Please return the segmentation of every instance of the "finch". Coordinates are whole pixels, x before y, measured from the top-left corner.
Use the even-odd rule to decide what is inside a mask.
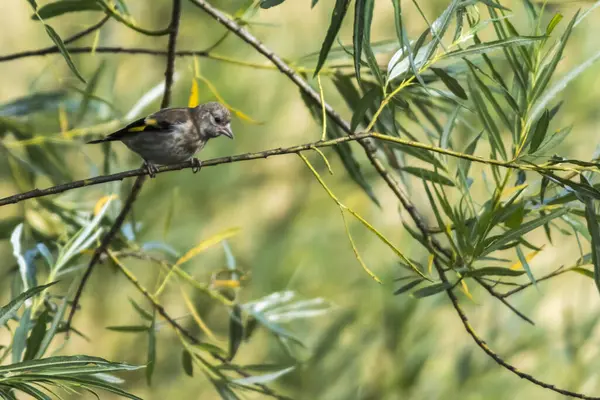
[[[121,141],[130,149],[142,157],[149,175],[153,178],[157,171],[157,165],[167,165],[192,160],[194,173],[199,170],[201,163],[194,155],[202,149],[209,139],[215,138],[223,135],[233,140],[233,135],[230,124],[231,120],[231,115],[228,109],[218,102],[210,102],[193,108],[170,108],[164,109],[131,123],[125,127],[101,139],[87,142],[91,144],[113,141]]]

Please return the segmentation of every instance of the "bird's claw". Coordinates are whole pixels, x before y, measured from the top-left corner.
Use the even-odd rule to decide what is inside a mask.
[[[197,158],[193,158],[191,159],[192,167],[192,171],[194,174],[196,173],[200,170],[202,165],[201,161]]]
[[[149,162],[146,161],[145,163],[145,167],[148,174],[151,178],[153,178],[155,177],[157,172],[158,172],[158,168],[153,164]]]

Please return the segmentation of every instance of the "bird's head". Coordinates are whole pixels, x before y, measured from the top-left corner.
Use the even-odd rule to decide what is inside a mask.
[[[201,135],[210,138],[214,138],[223,135],[233,140],[233,135],[230,124],[231,120],[231,113],[226,107],[219,103],[215,102],[210,102],[208,103],[197,106],[194,110],[196,117],[199,121],[199,126]]]

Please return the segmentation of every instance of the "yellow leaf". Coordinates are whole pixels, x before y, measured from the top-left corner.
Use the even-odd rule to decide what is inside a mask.
[[[434,258],[434,255],[432,254],[431,253],[428,257],[428,272],[430,275],[432,274],[432,270]]]
[[[241,111],[230,106],[218,92],[215,86],[207,79],[199,75],[196,77],[206,84],[210,92],[214,95],[218,102],[222,103],[226,107],[236,116],[241,119],[249,123],[256,124],[262,124],[262,122],[257,121],[253,119]]]
[[[99,214],[102,209],[107,202],[118,198],[119,197],[115,194],[111,194],[111,195],[104,196],[98,200],[94,207],[94,214],[95,216]]]
[[[239,288],[240,286],[240,281],[231,279],[229,280],[214,280],[210,285],[214,288]]]
[[[178,266],[188,261],[212,246],[217,244],[224,240],[234,236],[239,233],[240,229],[236,227],[228,229],[199,243],[185,254],[177,261],[175,265]]]
[[[58,108],[58,112],[59,124],[60,130],[63,134],[68,131],[68,118],[63,104],[60,104]]]
[[[527,254],[525,258],[528,263],[543,249],[545,245],[539,250],[537,250]],[[515,270],[522,269],[523,267],[521,262],[519,261],[515,263],[510,267],[511,270]]]
[[[188,103],[188,107],[192,108],[197,106],[199,103],[199,89],[198,84],[196,78],[194,78],[193,77],[191,90]]]
[[[474,300],[471,294],[465,281],[463,280],[461,280],[461,284],[463,293],[472,301],[474,301]]]
[[[97,30],[95,34],[93,42],[92,47],[91,55],[93,56],[96,54],[96,50],[99,42],[100,34],[100,30]]]
[[[528,187],[528,185],[529,184],[526,183],[513,187],[506,188],[506,189],[502,191],[501,198],[505,198],[522,189]]]
[[[188,296],[182,288],[181,293],[185,303],[193,318],[199,327],[208,337],[214,341],[218,341],[217,340],[214,334],[208,327],[201,318],[199,314]]]

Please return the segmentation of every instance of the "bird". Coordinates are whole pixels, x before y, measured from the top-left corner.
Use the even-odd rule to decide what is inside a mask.
[[[193,165],[192,170],[195,174],[200,168],[202,163],[193,156],[202,149],[210,139],[223,136],[233,139],[233,133],[230,125],[231,121],[231,113],[225,106],[217,102],[210,102],[191,108],[166,108],[135,121],[103,138],[86,142],[90,144],[94,144],[115,141],[121,141],[130,149],[142,157],[148,174],[153,178],[158,170],[157,165],[169,165],[191,160]]]

